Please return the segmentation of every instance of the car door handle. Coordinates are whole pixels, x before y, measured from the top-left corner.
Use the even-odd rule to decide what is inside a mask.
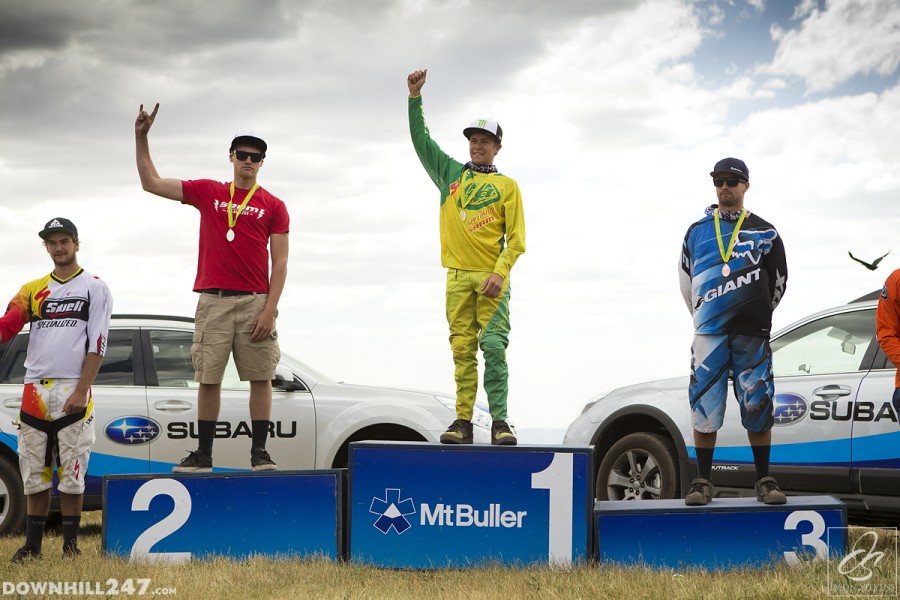
[[[13,398],[9,398],[5,400],[3,404],[6,408],[17,409],[21,409],[22,399],[19,397],[15,397]]]
[[[162,411],[183,411],[190,410],[193,406],[193,404],[188,402],[177,400],[166,400],[164,401],[160,401],[154,404],[154,409]]]
[[[848,396],[852,393],[850,387],[833,384],[820,387],[813,391],[814,395],[822,397],[831,396]]]

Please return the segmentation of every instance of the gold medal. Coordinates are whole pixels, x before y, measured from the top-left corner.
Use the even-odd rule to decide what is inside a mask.
[[[466,212],[465,210],[461,210],[460,212],[460,216],[461,220],[465,220],[466,218]]]
[[[226,234],[226,240],[230,242],[234,240],[235,238],[235,234],[233,230],[229,228],[229,229]]]

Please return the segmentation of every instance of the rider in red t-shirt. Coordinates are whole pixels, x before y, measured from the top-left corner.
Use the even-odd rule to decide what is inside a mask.
[[[148,133],[160,108],[157,103],[149,115],[141,105],[135,124],[137,166],[143,189],[156,195],[194,206],[201,214],[197,273],[193,291],[200,294],[195,317],[195,336],[191,351],[198,391],[198,449],[192,452],[172,471],[179,472],[207,472],[212,470],[212,445],[219,412],[222,379],[229,354],[233,353],[240,379],[250,382],[251,466],[254,470],[274,470],[277,466],[265,449],[271,416],[272,382],[280,355],[276,327],[277,306],[286,280],[288,249],[289,216],[283,202],[257,185],[257,176],[266,156],[267,144],[258,134],[246,131],[236,134],[228,151],[234,172],[232,183],[203,180],[184,181],[160,177],[149,155]]]

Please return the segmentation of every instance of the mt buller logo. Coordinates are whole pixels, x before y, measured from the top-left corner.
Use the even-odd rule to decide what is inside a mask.
[[[158,423],[151,419],[140,416],[125,416],[113,420],[108,423],[105,428],[105,434],[113,442],[124,445],[137,445],[150,442],[157,438],[160,433],[160,427]]]
[[[392,527],[400,535],[412,526],[405,517],[416,513],[413,500],[409,498],[401,500],[401,489],[387,488],[383,499],[378,497],[373,498],[369,512],[379,516],[373,526],[386,535]]]
[[[809,410],[808,402],[802,397],[793,393],[785,393],[783,394],[776,394],[774,400],[774,425],[779,426],[784,426],[791,425],[800,421],[808,414]]]

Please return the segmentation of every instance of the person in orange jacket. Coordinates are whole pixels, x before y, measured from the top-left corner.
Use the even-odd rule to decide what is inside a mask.
[[[896,365],[900,367],[900,268],[893,272],[887,279],[882,289],[876,312],[876,330],[878,342],[885,355]],[[892,398],[892,402],[895,412],[900,416],[900,369],[899,367],[895,379],[895,387]]]

